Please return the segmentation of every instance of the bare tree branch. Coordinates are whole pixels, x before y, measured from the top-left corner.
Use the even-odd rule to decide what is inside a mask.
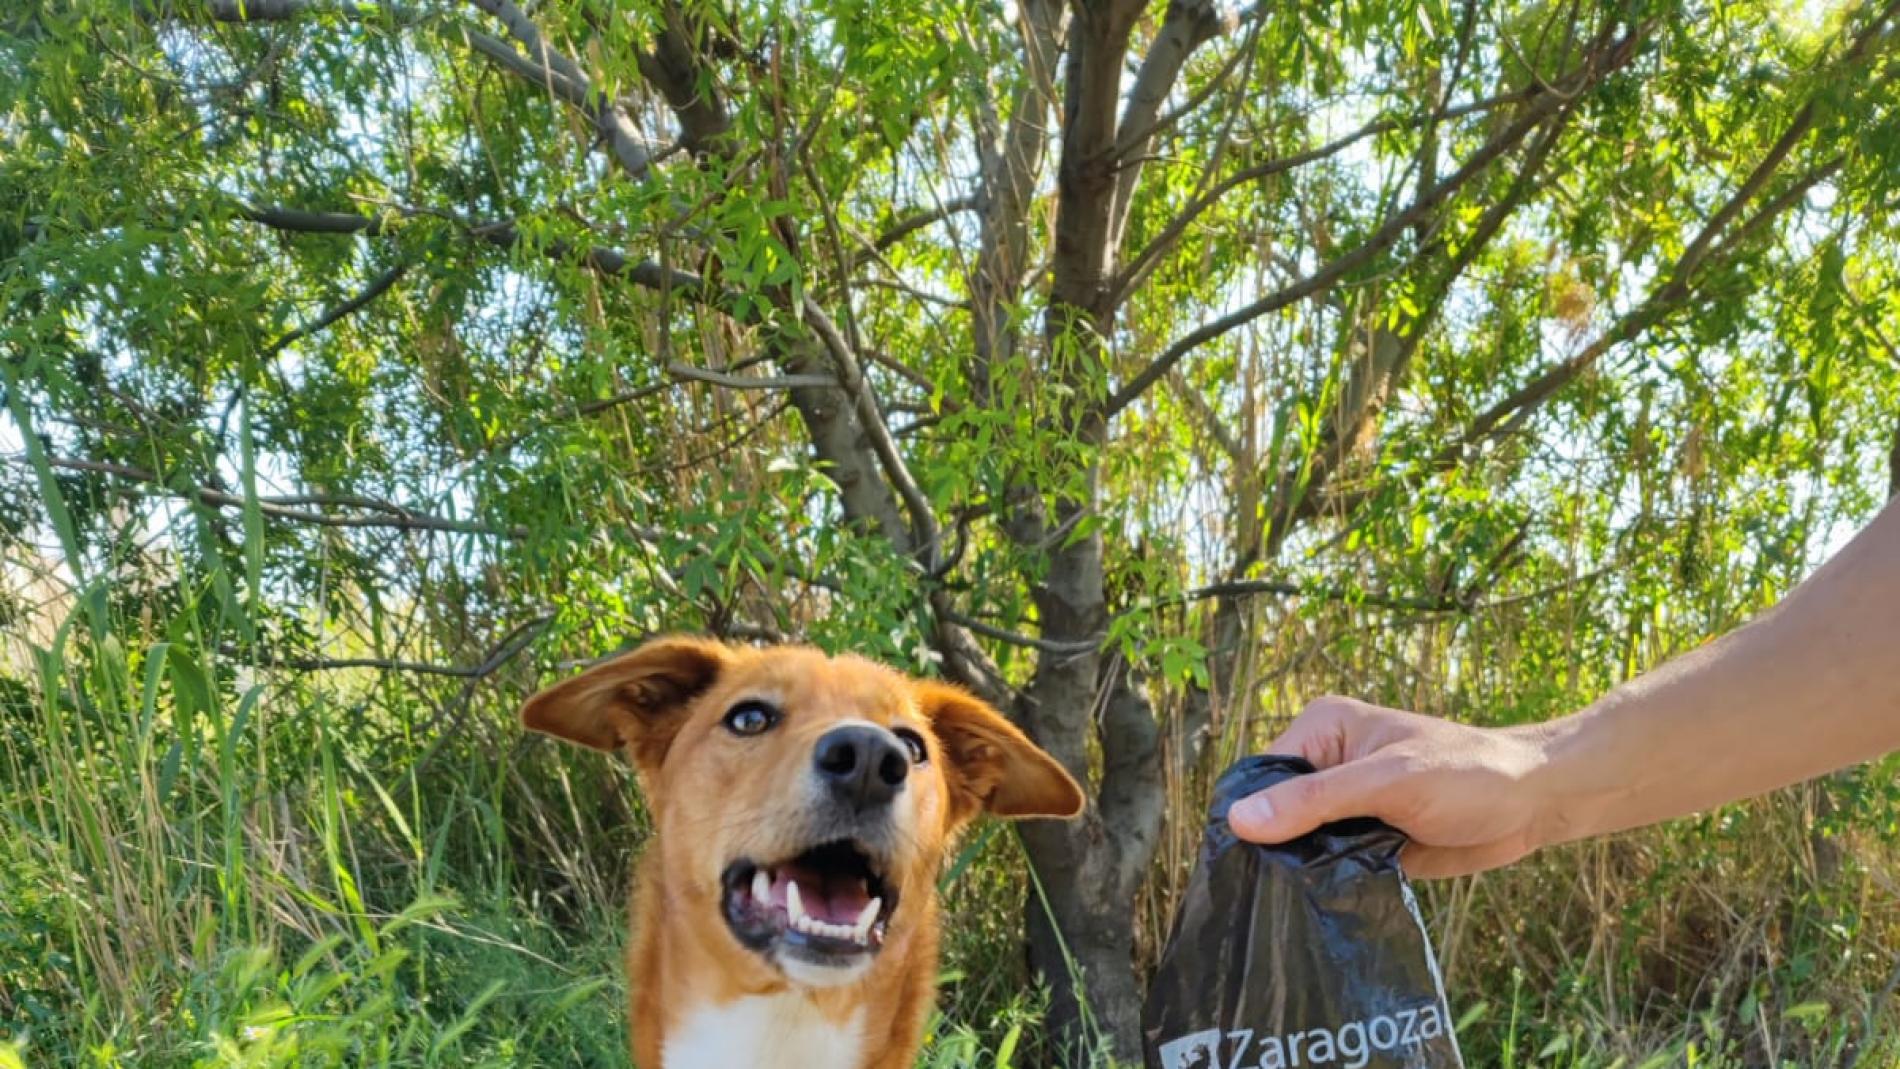
[[[1371,121],[1351,132],[1315,148],[1288,156],[1266,160],[1228,175],[1183,207],[1148,244],[1131,257],[1116,281],[1116,291],[1121,295],[1133,291],[1199,218],[1235,188],[1334,156],[1369,138],[1521,102],[1537,95],[1539,87],[1533,87],[1441,109],[1427,116]]]
[[[137,9],[141,17],[148,19],[173,19],[208,18],[215,22],[235,23],[288,21],[314,13],[359,20],[393,18],[402,23],[418,21],[421,13],[411,5],[378,3],[371,0],[137,0]]]
[[[460,31],[464,41],[470,48],[488,58],[506,71],[578,108],[586,109],[594,103],[584,81],[577,81],[530,57],[503,39],[465,25]]]
[[[1111,219],[1109,242],[1111,249],[1119,249],[1123,230],[1143,168],[1141,162],[1148,152],[1160,110],[1190,57],[1200,46],[1233,26],[1232,20],[1221,13],[1215,0],[1170,0],[1163,19],[1136,76],[1118,128],[1114,154],[1119,167]]]
[[[1262,579],[1230,580],[1185,591],[1166,603],[1183,603],[1214,598],[1241,598],[1265,595],[1342,602],[1390,610],[1434,614],[1476,614],[1544,599],[1596,581],[1612,573],[1614,567],[1606,567],[1524,593],[1483,600],[1478,596],[1484,591],[1476,589],[1440,596],[1406,596],[1387,592],[1365,591],[1328,584],[1312,584]]]
[[[605,275],[621,277],[647,288],[681,293],[702,304],[717,306],[723,301],[729,305],[734,295],[721,291],[709,291],[703,278],[695,274],[648,260],[633,260],[620,251],[598,246],[582,248],[558,240],[543,247],[544,254],[557,261],[577,260],[584,266]],[[273,206],[244,206],[239,216],[271,228],[291,232],[370,236],[385,235],[389,216],[370,216],[347,212],[314,211]],[[520,232],[512,221],[476,223],[433,212],[404,208],[397,217],[445,217],[459,225],[469,237],[500,248],[511,248],[521,242]]]
[[[1732,221],[1771,173],[1758,170],[1710,220],[1672,266],[1664,281],[1583,350],[1548,369],[1480,414],[1454,442],[1444,447],[1434,458],[1434,467],[1450,466],[1470,446],[1490,436],[1507,423],[1543,405],[1561,389],[1591,367],[1616,346],[1640,335],[1693,295],[1695,273],[1712,251],[1730,247],[1730,243],[1714,245],[1720,226]],[[1788,209],[1840,166],[1842,159],[1838,156],[1806,174],[1761,209],[1736,231],[1737,236],[1754,229]],[[1792,145],[1779,143],[1770,153],[1778,164]]]
[[[525,57],[503,43],[470,28],[463,31],[468,44],[512,72],[544,88],[586,115],[603,139],[611,156],[627,176],[636,180],[647,178],[654,156],[651,143],[637,131],[627,113],[606,94],[595,91],[588,77],[576,61],[551,47],[530,18],[509,0],[469,0],[474,6],[498,18],[527,52]]]
[[[408,264],[399,263],[377,276],[357,295],[326,311],[310,322],[296,327],[268,345],[263,355],[267,359],[281,352],[289,346],[314,335],[367,306],[388,291],[407,272]]]
[[[829,315],[807,295],[803,304],[805,318],[815,330],[837,368],[844,391],[854,404],[858,420],[867,435],[888,479],[896,489],[909,514],[916,549],[920,550],[926,571],[934,573],[941,554],[941,532],[932,507],[912,476],[889,430],[854,352]]]
[[[969,371],[973,395],[981,405],[989,400],[994,373],[1008,364],[1018,341],[1011,310],[1020,298],[1029,261],[1030,214],[1051,138],[1048,123],[1054,100],[1054,83],[1061,39],[1066,23],[1067,5],[1061,0],[1026,0],[1020,7],[1019,23],[1022,40],[1022,67],[1007,129],[992,129],[997,121],[992,105],[979,117],[982,187],[979,246],[968,287],[971,294],[973,348]]]
[[[653,50],[638,54],[637,63],[641,75],[660,91],[682,126],[681,142],[697,157],[712,152],[732,123],[724,102],[713,87],[718,84],[700,49],[708,33],[703,26],[695,25],[676,0],[666,0],[662,5],[664,25],[655,40]]]
[[[1544,93],[1532,99],[1516,121],[1473,153],[1453,174],[1421,193],[1408,207],[1392,216],[1371,237],[1305,278],[1193,330],[1165,350],[1112,395],[1102,407],[1102,418],[1110,418],[1142,395],[1176,363],[1193,350],[1263,316],[1323,290],[1397,243],[1405,232],[1427,217],[1438,205],[1526,137],[1570,97]],[[1624,36],[1604,52],[1602,60],[1577,73],[1570,96],[1629,61],[1633,57],[1640,30]]]
[[[976,633],[1005,643],[1061,656],[1081,654],[1095,651],[1100,645],[1100,640],[1057,641],[1026,635],[997,626],[957,611],[943,612],[945,618]]]
[[[1249,50],[1256,37],[1251,33],[1230,54],[1214,77],[1177,107],[1153,119],[1145,127],[1129,124],[1126,115],[1118,136],[1118,144],[1127,145],[1137,142],[1151,143],[1204,105],[1234,71],[1249,58]],[[1223,16],[1222,32],[1230,32],[1235,26],[1251,24],[1258,28],[1257,16],[1263,11],[1259,4],[1229,17]],[[1133,157],[1119,152],[1125,161]]]
[[[467,0],[476,8],[498,20],[523,47],[531,59],[579,86],[585,87],[589,80],[576,61],[550,46],[534,21],[510,0]]]
[[[1111,223],[1120,164],[1115,155],[1121,75],[1134,19],[1142,3],[1078,4],[1075,11],[1064,72],[1066,93],[1062,108],[1061,152],[1057,176],[1057,203],[1049,310],[1044,332],[1052,341],[1064,337],[1084,340],[1099,336],[1100,320],[1112,312],[1107,284],[1116,254]]]
[[[1317,513],[1316,503],[1356,446],[1365,441],[1456,284],[1536,186],[1542,170],[1575,109],[1562,108],[1529,149],[1510,187],[1486,210],[1469,234],[1465,235],[1449,265],[1429,282],[1424,308],[1398,333],[1374,326],[1367,350],[1367,363],[1349,385],[1337,418],[1329,427],[1315,457],[1303,459],[1279,479],[1270,511],[1265,557],[1273,558],[1297,521]]]
[[[1271,595],[1333,601],[1345,601],[1389,609],[1430,612],[1454,612],[1465,608],[1458,600],[1446,597],[1416,597],[1354,590],[1350,588],[1264,579],[1243,579],[1219,582],[1188,590],[1171,601],[1188,602],[1217,598],[1231,598]]]
[[[877,253],[886,251],[912,234],[964,212],[978,210],[981,200],[975,196],[965,196],[952,199],[934,208],[922,209],[898,215],[890,225],[872,241],[870,248],[859,252],[854,258],[853,267],[858,266]]]
[[[311,211],[272,206],[246,206],[240,210],[243,217],[274,229],[309,233],[381,235],[385,228],[385,219],[356,213]]]
[[[476,8],[498,19],[527,51],[527,56],[494,37],[469,27],[460,28],[466,45],[514,74],[545,89],[587,115],[601,135],[610,154],[625,173],[637,180],[647,175],[654,157],[650,141],[639,134],[620,105],[593,90],[591,81],[573,59],[550,46],[532,20],[510,0],[469,0]],[[420,22],[420,11],[410,6],[347,0],[202,0],[202,9],[191,3],[162,0],[140,0],[147,17],[188,17],[200,11],[213,21],[239,23],[286,21],[315,14],[358,19],[393,18],[402,23]]]
[[[500,529],[477,523],[423,514],[392,503],[348,495],[317,495],[260,496],[255,499],[261,515],[285,521],[331,528],[384,528],[402,531],[427,531],[518,538],[528,534],[524,528]],[[169,495],[218,509],[245,507],[246,497],[200,486],[178,486],[159,474],[131,466],[101,461],[48,457],[48,464],[58,469],[107,475],[156,488]],[[339,514],[310,511],[314,507],[356,508],[356,512]],[[23,456],[5,456],[6,461],[24,465],[30,462]]]
[[[555,618],[552,612],[540,615],[513,627],[497,641],[479,663],[471,666],[456,666],[378,657],[329,658],[273,655],[268,653],[253,658],[251,662],[259,667],[288,669],[307,672],[359,669],[365,668],[473,680],[483,679],[495,673],[531,644]]]
[[[835,388],[839,386],[838,379],[818,375],[748,376],[702,368],[675,361],[667,365],[668,373],[678,378],[708,383],[730,389],[745,390],[785,390],[810,387]]]
[[[926,573],[934,578],[941,573],[941,537],[931,504],[920,491],[910,473],[855,354],[863,347],[849,296],[850,280],[844,233],[822,176],[807,155],[798,160],[819,200],[837,286],[845,298],[841,305],[846,331],[840,332],[808,294],[803,304],[845,380],[844,389],[850,395],[889,480],[896,487],[911,517],[913,543],[922,548]],[[810,139],[802,139],[799,151],[804,153]]]

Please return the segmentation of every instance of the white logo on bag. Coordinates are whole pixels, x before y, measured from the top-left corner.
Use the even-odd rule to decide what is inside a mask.
[[[1160,1055],[1163,1069],[1218,1069],[1219,1065],[1217,1053],[1221,1044],[1222,1034],[1218,1029],[1211,1029],[1173,1040],[1161,1046]]]
[[[1159,1047],[1162,1069],[1299,1069],[1303,1067],[1339,1065],[1342,1069],[1364,1069],[1373,1054],[1413,1046],[1446,1034],[1445,1023],[1437,1005],[1429,1004],[1347,1023],[1335,1029],[1320,1027],[1286,1034],[1255,1037],[1254,1029],[1206,1030],[1170,1040]]]

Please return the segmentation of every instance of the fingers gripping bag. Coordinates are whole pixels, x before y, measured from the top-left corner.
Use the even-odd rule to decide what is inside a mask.
[[[1291,843],[1267,847],[1237,839],[1225,818],[1233,802],[1314,768],[1299,758],[1268,754],[1242,759],[1218,780],[1199,861],[1180,905],[1143,1012],[1144,1050],[1148,1069],[1463,1069],[1436,962],[1414,897],[1398,863],[1403,834],[1374,819],[1335,822]]]

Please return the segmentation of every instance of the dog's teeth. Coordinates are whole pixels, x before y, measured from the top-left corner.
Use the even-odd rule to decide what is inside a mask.
[[[751,894],[755,901],[761,905],[769,905],[771,901],[771,881],[765,870],[757,869],[752,881]]]
[[[802,922],[807,919],[802,903],[798,882],[794,879],[787,881],[786,894],[786,907],[788,918],[793,927],[803,929]]]
[[[875,922],[881,911],[882,907],[881,897],[873,898],[861,912],[855,924],[851,926],[859,936],[860,940]]]

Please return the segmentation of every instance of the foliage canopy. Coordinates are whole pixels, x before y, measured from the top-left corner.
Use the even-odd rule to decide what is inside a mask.
[[[1886,495],[1886,457],[1900,464],[1899,3],[1358,1],[1222,7],[1208,0],[856,0],[728,5],[711,1],[29,0],[0,15],[0,527],[19,680],[0,798],[100,783],[108,753],[141,770],[102,805],[129,823],[146,803],[222,818],[144,828],[145,947],[99,932],[71,951],[154,983],[152,947],[191,942],[161,903],[186,903],[207,945],[292,945],[337,927],[306,899],[275,914],[240,892],[242,858],[315,826],[337,883],[324,896],[373,975],[382,934],[363,917],[459,882],[575,923],[615,897],[621,846],[640,828],[617,778],[520,742],[506,714],[536,680],[666,628],[852,649],[961,681],[1016,717],[1094,788],[1085,821],[1023,831],[1023,862],[986,837],[972,883],[994,903],[1033,870],[1025,927],[1057,1036],[1130,1050],[1139,970],[1191,855],[1201,781],[1321,685],[1443,713],[1506,721],[1552,715],[1769,602]],[[25,821],[50,847],[0,854],[0,865],[109,888],[110,839],[66,827],[82,798],[52,795]],[[381,860],[420,868],[372,879],[324,802],[353,792]],[[106,1006],[70,1026],[74,1035],[114,1034]]]

